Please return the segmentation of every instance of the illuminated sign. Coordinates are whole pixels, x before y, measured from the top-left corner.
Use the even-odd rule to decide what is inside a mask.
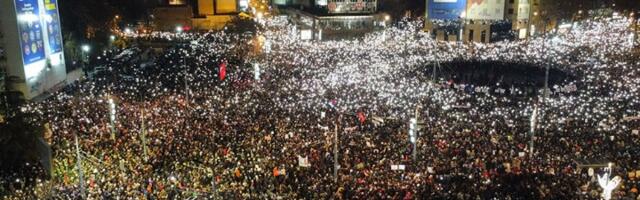
[[[57,0],[44,0],[45,10],[45,20],[46,28],[48,36],[49,43],[49,47],[52,54],[61,52],[63,48],[61,47],[63,46],[62,39],[59,14],[57,7]]]
[[[448,20],[452,20],[459,19],[464,11],[466,6],[466,0],[429,0],[428,17],[429,19]]]
[[[38,61],[45,59],[44,42],[43,34],[41,24],[41,18],[39,17],[40,9],[37,0],[15,0],[16,11],[17,17],[21,51],[22,53],[23,63],[25,66]]]

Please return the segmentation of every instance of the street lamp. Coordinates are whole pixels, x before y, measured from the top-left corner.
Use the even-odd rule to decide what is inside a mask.
[[[88,53],[89,53],[91,49],[89,45],[85,44],[81,46],[81,50],[82,54],[81,53],[82,59],[82,67],[85,68],[88,61]]]
[[[85,44],[81,46],[81,48],[84,53],[88,53],[90,50],[90,46],[86,44]]]

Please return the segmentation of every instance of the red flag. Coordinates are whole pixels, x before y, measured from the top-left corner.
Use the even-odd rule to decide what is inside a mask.
[[[219,78],[221,81],[225,79],[226,75],[226,68],[227,66],[225,62],[224,62],[219,65]]]
[[[358,112],[357,115],[358,118],[361,123],[364,123],[366,119],[366,117],[364,113],[362,112]]]

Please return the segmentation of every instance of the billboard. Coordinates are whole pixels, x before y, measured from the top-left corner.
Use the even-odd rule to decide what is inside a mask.
[[[500,20],[504,19],[505,0],[469,0],[467,6],[466,18],[470,19],[479,20]]]
[[[456,20],[460,18],[466,7],[467,0],[429,0],[428,9],[428,19],[443,20]]]
[[[62,52],[62,45],[63,47],[59,15],[57,7],[57,0],[44,0],[45,10],[45,17],[44,22],[45,20],[46,27],[49,43],[49,49],[52,54]]]
[[[18,30],[22,55],[22,61],[25,66],[45,59],[44,40],[41,24],[40,11],[38,0],[14,0],[18,25]]]
[[[519,0],[518,3],[518,10],[517,19],[520,20],[527,20],[529,19],[530,11],[530,0]]]
[[[11,90],[19,91],[24,95],[25,99],[31,99],[63,84],[66,78],[66,73],[63,44],[57,0],[0,0],[0,19],[2,19],[1,27],[5,34],[4,35],[3,41],[7,48],[6,60],[7,64],[6,75],[18,78],[9,86]]]

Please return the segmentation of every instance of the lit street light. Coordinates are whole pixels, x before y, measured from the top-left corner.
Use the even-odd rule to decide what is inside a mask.
[[[85,44],[81,46],[81,54],[82,58],[81,58],[83,70],[87,70],[83,68],[85,68],[87,63],[89,59],[88,60],[88,55],[91,49],[91,47],[89,45]]]
[[[84,53],[88,53],[90,50],[90,46],[85,44],[86,45],[82,45],[81,48]]]

